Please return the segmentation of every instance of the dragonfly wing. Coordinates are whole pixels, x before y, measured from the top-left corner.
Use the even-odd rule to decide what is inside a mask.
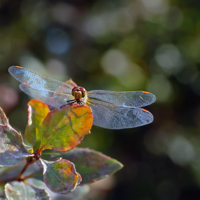
[[[53,91],[57,90],[59,88],[60,88],[59,90],[61,92],[71,93],[71,91],[73,87],[72,85],[65,83],[52,79],[44,77],[28,69],[18,66],[11,66],[8,70],[11,75],[20,82],[22,83],[26,83],[31,87],[40,90],[45,89]],[[60,87],[61,87],[63,88],[61,89]]]
[[[95,100],[93,100],[88,104],[92,109],[92,110],[94,118],[93,123],[94,125],[109,129],[120,129],[137,127],[145,125],[151,123],[153,120],[153,115],[148,111],[141,108],[131,107],[116,106],[116,105],[109,104]]]
[[[51,107],[57,108],[62,106],[66,104],[68,100],[74,99],[72,95],[65,94],[61,93],[55,93],[52,91],[43,89],[42,91],[40,88],[40,90],[33,88],[30,87],[26,85],[22,84],[20,84],[20,89],[25,93],[30,96],[34,98],[42,101],[48,105],[53,106]]]
[[[144,91],[136,91],[124,92],[120,92],[101,90],[94,90],[88,92],[88,97],[92,99],[97,99],[114,104],[124,106],[142,107],[151,104],[156,101],[156,96],[151,93]]]

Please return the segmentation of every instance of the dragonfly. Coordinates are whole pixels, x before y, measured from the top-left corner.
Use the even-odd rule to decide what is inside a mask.
[[[88,105],[92,109],[93,117],[93,124],[97,126],[109,129],[121,129],[132,128],[142,126],[151,123],[153,120],[153,115],[147,110],[140,107],[143,107],[149,105],[156,101],[155,95],[149,92],[145,91],[129,91],[121,92],[105,90],[98,90],[86,91],[86,89],[78,86],[71,80],[63,82],[45,77],[34,72],[28,69],[24,68],[20,66],[11,66],[8,70],[11,75],[21,83],[19,86],[22,91],[28,95],[34,98],[42,101],[46,104],[54,108],[58,108],[68,104],[76,103],[81,105],[82,104]]]

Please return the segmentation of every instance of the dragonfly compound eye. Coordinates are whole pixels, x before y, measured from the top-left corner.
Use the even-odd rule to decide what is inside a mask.
[[[82,93],[82,97],[85,97],[86,93],[86,89],[82,87],[79,88]]]
[[[79,90],[79,87],[74,87],[72,90],[72,95],[74,96],[75,95],[75,91]]]
[[[82,92],[82,97],[85,97],[86,92]]]

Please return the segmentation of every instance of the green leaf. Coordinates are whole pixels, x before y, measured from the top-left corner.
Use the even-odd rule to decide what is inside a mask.
[[[0,125],[5,125],[9,123],[8,119],[5,114],[2,108],[0,106]]]
[[[40,142],[40,138],[41,132],[40,134],[41,129],[41,125],[43,121],[46,116],[50,111],[47,105],[40,101],[34,99],[28,102],[28,121],[25,132],[25,137],[29,143],[33,145],[33,149],[36,150],[39,148]]]
[[[8,200],[43,200],[50,200],[50,196],[48,194],[45,190],[34,187],[26,184],[22,182],[12,182],[11,184],[7,183],[5,186],[5,193]]]
[[[26,183],[27,181],[31,186],[44,189],[47,190],[48,190],[48,189],[45,183],[42,181],[35,178],[30,178],[26,179]],[[41,166],[41,163],[40,164]]]
[[[60,156],[65,159],[67,159],[74,163],[78,172],[81,174],[82,178],[81,186],[83,184],[87,184],[101,179],[104,178],[109,175],[114,173],[122,168],[123,166],[121,163],[116,160],[109,157],[99,152],[85,148],[77,148],[65,153],[61,153]]]
[[[42,124],[41,131],[41,143],[39,151],[40,152],[46,149],[49,149],[59,151],[65,151],[70,149],[77,145],[90,130],[92,126],[93,118],[92,112],[91,108],[85,105],[80,105],[74,104],[72,105],[68,105],[59,109],[54,110],[49,113],[48,114],[44,120]]]
[[[79,199],[85,195],[89,192],[90,188],[88,185],[83,185],[85,186],[78,186],[73,192],[68,194],[65,196],[65,200],[70,200]],[[59,199],[63,198],[60,196],[61,197],[57,199]]]
[[[31,154],[26,150],[21,134],[20,134],[10,126],[8,122],[5,125],[1,124],[0,125],[0,166],[11,166],[16,164],[32,154]],[[3,116],[4,117],[0,119],[4,124],[6,120],[6,118],[4,113],[1,109],[1,116]]]
[[[40,160],[43,166],[43,175],[44,181],[49,189],[55,193],[66,194],[74,190],[81,180],[81,176],[76,171],[74,164],[67,160],[62,159],[55,161],[47,161],[40,159],[42,160]]]

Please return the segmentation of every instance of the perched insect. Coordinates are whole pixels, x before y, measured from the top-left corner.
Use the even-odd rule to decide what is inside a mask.
[[[62,82],[52,79],[44,77],[32,71],[22,67],[18,66],[11,66],[9,69],[9,73],[16,79],[21,82],[20,87],[21,90],[30,96],[34,98],[42,101],[48,105],[57,108],[70,103],[71,104],[76,103],[81,104],[85,104],[91,107],[93,114],[94,118],[93,123],[94,125],[109,129],[118,129],[131,128],[145,125],[151,123],[153,120],[153,115],[148,111],[140,107],[146,106],[153,103],[156,99],[155,95],[145,91],[136,91],[120,92],[101,90],[94,90],[87,92],[84,87],[79,87],[72,81]]]

